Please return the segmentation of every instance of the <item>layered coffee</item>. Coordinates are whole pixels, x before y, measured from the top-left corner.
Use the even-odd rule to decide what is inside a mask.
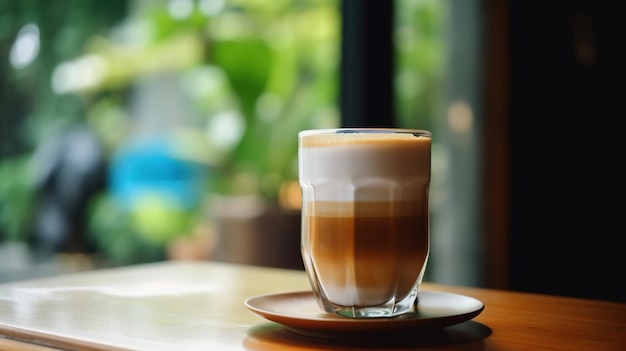
[[[428,206],[428,192],[430,180],[430,134],[405,131],[362,131],[333,130],[335,131],[301,133],[299,149],[299,173],[303,196],[302,254],[313,288],[320,297],[333,305],[351,307],[389,305],[413,297],[422,278],[429,251]]]

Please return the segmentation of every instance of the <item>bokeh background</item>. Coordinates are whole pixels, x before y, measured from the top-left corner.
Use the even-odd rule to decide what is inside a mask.
[[[291,230],[300,204],[297,184],[297,132],[302,129],[339,127],[341,122],[338,100],[341,27],[340,3],[336,0],[274,1],[175,0],[167,1],[118,0],[110,2],[32,1],[1,1],[0,38],[2,45],[2,134],[0,168],[0,241],[45,261],[61,255],[84,258],[106,265],[122,265],[174,258],[230,258],[244,255],[215,249],[216,237],[230,236],[226,232]],[[442,6],[434,1],[400,2],[397,30],[400,42],[398,79],[404,93],[396,98],[403,125],[431,129],[442,63]],[[289,223],[284,230],[271,225],[274,220],[249,225],[237,223],[263,214]],[[255,251],[259,242],[241,238],[242,244]]]
[[[428,129],[434,134],[431,194],[431,256],[425,279],[443,283],[483,286],[617,300],[626,300],[626,292],[613,283],[622,279],[626,265],[618,252],[619,215],[614,207],[596,207],[602,195],[616,192],[615,172],[580,172],[583,161],[567,152],[568,136],[590,135],[586,128],[607,130],[581,153],[590,159],[617,150],[611,127],[620,108],[612,85],[619,62],[616,55],[623,46],[610,11],[590,1],[541,5],[519,1],[398,0],[387,2],[339,0],[131,0],[93,1],[0,0],[0,282],[166,260],[210,260],[302,269],[299,250],[299,187],[297,181],[297,132],[304,129],[349,126],[391,126]],[[597,272],[608,273],[612,280],[584,283]],[[389,81],[358,79],[375,77],[378,72]]]

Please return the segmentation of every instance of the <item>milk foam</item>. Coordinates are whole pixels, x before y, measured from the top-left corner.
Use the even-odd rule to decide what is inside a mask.
[[[300,140],[299,157],[301,161],[299,165],[300,183],[306,193],[307,189],[315,188],[313,201],[405,201],[423,197],[422,189],[429,184],[430,172],[431,139],[429,135],[419,136],[409,133],[351,133],[311,134],[301,133]]]

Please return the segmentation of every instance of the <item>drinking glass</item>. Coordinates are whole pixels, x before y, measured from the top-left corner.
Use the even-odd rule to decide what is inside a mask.
[[[425,130],[390,128],[340,128],[301,131],[298,136],[298,156],[299,178],[302,194],[301,252],[306,271],[318,303],[324,311],[354,318],[389,317],[413,311],[418,289],[422,280],[429,254],[429,191],[431,168],[431,133]]]

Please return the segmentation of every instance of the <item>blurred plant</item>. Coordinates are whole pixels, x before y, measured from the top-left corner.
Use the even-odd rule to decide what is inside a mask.
[[[164,189],[148,180],[165,176],[180,168],[172,167],[174,162],[203,169],[203,175],[187,181],[207,181],[197,191],[206,195],[256,195],[275,201],[281,186],[297,177],[297,132],[302,129],[337,126],[339,122],[336,100],[338,81],[338,16],[336,0],[260,2],[251,0],[215,1],[180,1],[138,2],[124,22],[112,28],[110,35],[91,37],[83,54],[59,64],[52,75],[54,89],[58,94],[79,96],[87,108],[87,121],[98,134],[109,152],[109,191],[93,201],[91,228],[94,239],[108,256],[124,264],[143,255],[153,258],[154,250],[135,252],[130,247],[161,247],[174,238],[192,232],[195,221],[202,220],[203,202],[201,197],[183,206],[171,197],[179,188]],[[146,138],[158,139],[169,147],[161,155],[170,160],[169,167],[140,171],[141,192],[131,202],[118,191],[116,174],[131,164],[118,161],[136,142]],[[116,221],[110,222],[110,213],[118,213]]]
[[[208,195],[256,195],[274,201],[283,185],[297,178],[297,132],[302,129],[338,127],[339,0],[185,0],[86,2],[31,0],[0,0],[0,54],[11,59],[0,68],[2,118],[0,128],[0,229],[0,239],[13,238],[28,240],[30,221],[37,197],[29,180],[33,153],[50,139],[63,134],[71,125],[86,124],[98,137],[108,158],[108,187],[94,197],[88,206],[89,236],[102,254],[120,264],[155,260],[163,256],[163,246],[177,236],[187,235],[202,218],[203,202]],[[401,67],[398,78],[402,123],[428,126],[420,120],[433,113],[416,100],[429,99],[433,76],[415,71],[438,73],[437,10],[436,1],[405,1],[401,1],[400,59]],[[159,167],[134,168],[134,162],[157,151]],[[137,155],[136,144],[144,140],[159,140]],[[191,191],[201,195],[184,202],[178,196]],[[173,184],[187,180],[193,188],[185,190]],[[421,27],[411,29],[412,20]]]
[[[264,2],[240,0],[225,2],[200,2],[185,9],[173,10],[173,5],[144,8],[128,18],[124,25],[115,28],[112,36],[93,38],[85,55],[67,64],[65,74],[74,76],[89,72],[99,78],[82,84],[62,85],[64,91],[80,94],[90,99],[93,107],[90,120],[114,149],[119,143],[120,130],[130,130],[127,115],[133,115],[121,96],[130,89],[137,89],[136,82],[147,77],[175,73],[165,84],[175,84],[172,90],[179,96],[182,111],[171,124],[170,132],[183,131],[202,135],[192,138],[200,144],[186,148],[195,152],[194,157],[211,163],[217,172],[210,187],[215,191],[226,194],[257,194],[272,198],[276,196],[281,183],[296,178],[297,131],[308,127],[335,126],[339,123],[337,110],[338,20],[336,1],[327,0]],[[59,71],[59,80],[66,81],[62,76],[63,72]],[[157,106],[163,101],[150,101]]]
[[[12,158],[0,163],[0,224],[3,228],[0,232],[0,243],[4,240],[9,241],[25,241],[25,235],[28,231],[28,223],[32,216],[32,210],[34,206],[34,201],[33,196],[34,190],[32,185],[29,181],[28,160],[26,156]]]
[[[0,241],[30,241],[33,230],[33,223],[38,202],[37,184],[33,181],[32,157],[36,149],[47,140],[56,138],[69,127],[84,120],[84,103],[75,96],[58,96],[52,89],[50,82],[51,73],[59,62],[80,55],[84,49],[83,44],[86,39],[111,27],[125,12],[126,1],[102,2],[81,2],[34,0],[0,0],[0,55],[4,58],[0,62]]]
[[[419,128],[431,130],[435,129],[434,122],[439,112],[441,89],[440,85],[444,61],[443,40],[444,35],[443,20],[445,3],[437,0],[397,0],[396,5],[396,64],[397,68],[395,81],[396,101],[399,125],[408,128]]]

